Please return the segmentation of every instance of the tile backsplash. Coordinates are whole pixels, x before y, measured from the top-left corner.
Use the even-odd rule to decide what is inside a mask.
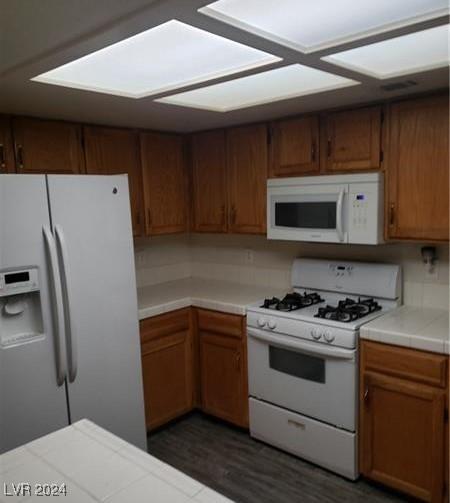
[[[267,240],[264,236],[196,234],[174,236],[164,236],[136,241],[136,265],[138,286],[144,286],[187,277],[197,277],[237,282],[245,284],[271,285],[275,288],[289,289],[290,285],[290,270],[293,258],[301,256],[319,258],[328,258],[397,263],[402,265],[404,304],[431,306],[449,308],[449,254],[448,245],[437,245],[438,261],[436,275],[427,278],[421,256],[421,244],[412,244],[406,243],[375,246],[351,245],[340,245],[275,241]]]

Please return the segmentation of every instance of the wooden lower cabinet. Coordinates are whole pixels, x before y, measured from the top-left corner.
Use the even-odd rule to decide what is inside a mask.
[[[448,386],[447,382],[448,360],[446,356],[365,341],[361,342],[360,417],[360,470],[364,476],[427,502],[442,502],[448,499],[445,469],[448,446],[444,440],[448,438],[447,403]]]
[[[186,308],[143,320],[140,324],[143,380],[147,430],[152,430],[198,407],[207,413],[242,427],[248,427],[248,402],[247,361],[245,331],[245,317],[202,309]]]
[[[193,406],[193,380],[192,347],[191,310],[187,308],[141,321],[141,341],[142,363],[146,420],[147,429],[151,430],[191,410]]]
[[[198,331],[201,409],[205,412],[241,427],[248,428],[248,385],[246,331],[246,317],[202,309],[196,309],[196,323]]]

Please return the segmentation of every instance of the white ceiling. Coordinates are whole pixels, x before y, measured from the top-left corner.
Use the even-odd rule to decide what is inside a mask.
[[[354,42],[344,43],[334,48],[305,54],[198,13],[197,9],[208,4],[211,0],[36,0],[32,2],[0,0],[0,112],[112,125],[184,132],[258,121],[305,112],[388,99],[410,93],[419,93],[449,87],[448,67],[381,81],[319,59],[334,52],[350,49],[368,42],[373,42],[449,22],[448,16],[379,34]],[[169,92],[148,98],[134,99],[67,88],[29,81],[32,77],[171,19],[176,19],[280,57],[283,61],[269,65],[265,69],[300,63],[359,81],[360,85],[223,113],[181,107],[154,102],[155,97],[163,97],[174,92]],[[379,86],[412,79],[417,85],[401,90],[387,92]],[[229,80],[229,76],[181,88],[179,92]],[[237,75],[244,76],[256,73],[261,69],[252,69]]]

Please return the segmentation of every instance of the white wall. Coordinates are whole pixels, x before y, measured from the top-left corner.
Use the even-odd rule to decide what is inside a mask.
[[[137,242],[136,261],[138,282],[139,286],[192,276],[251,284],[270,285],[275,287],[288,289],[290,285],[290,269],[293,259],[298,256],[304,256],[322,258],[335,258],[398,263],[403,267],[403,280],[404,304],[421,305],[449,308],[449,253],[447,244],[436,247],[439,259],[437,278],[427,278],[420,254],[421,244],[393,244],[378,246],[336,245],[271,241],[262,236],[197,234],[179,236],[166,236]]]

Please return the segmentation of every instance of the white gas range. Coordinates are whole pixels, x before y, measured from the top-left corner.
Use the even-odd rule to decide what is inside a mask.
[[[247,307],[250,432],[252,436],[302,457],[351,479],[358,478],[357,455],[358,336],[360,326],[398,306],[401,298],[401,268],[395,265],[308,259],[296,259],[292,269],[293,290],[282,299],[266,299]]]

